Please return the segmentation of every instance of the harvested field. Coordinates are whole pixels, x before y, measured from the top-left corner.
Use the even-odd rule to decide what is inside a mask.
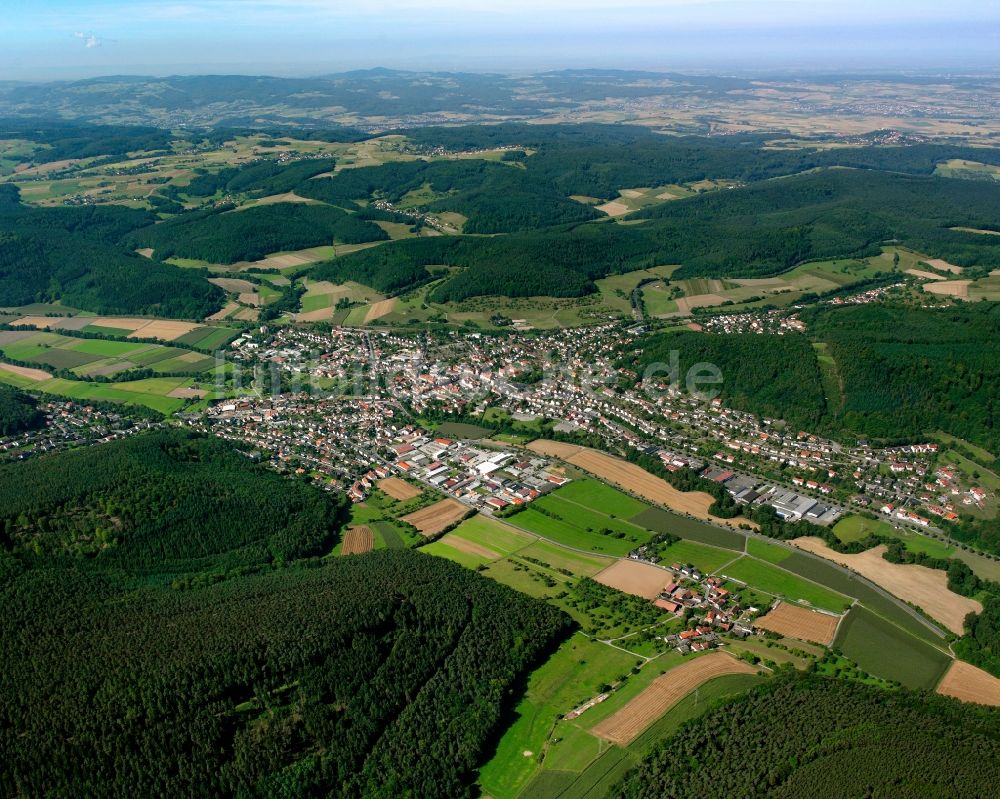
[[[947,279],[940,275],[922,270],[916,269],[907,269],[904,273],[923,279],[936,281],[945,280]]]
[[[322,255],[314,253],[300,254],[291,253],[287,254],[271,256],[250,265],[266,269],[279,269],[306,265],[320,261],[324,259]]]
[[[804,537],[790,541],[793,545],[845,566],[860,574],[896,596],[919,607],[928,615],[958,635],[963,633],[964,617],[971,612],[982,612],[982,605],[974,600],[951,592],[947,587],[947,577],[946,572],[918,565],[894,564],[882,559],[887,547],[881,545],[856,555],[845,555],[832,550],[821,539],[814,537]]]
[[[954,265],[942,259],[932,259],[924,262],[936,269],[943,271],[947,271],[956,274],[960,274],[964,271],[962,267]]]
[[[630,212],[631,210],[626,204],[616,201],[612,201],[596,206],[597,210],[601,211],[612,217],[622,216]]]
[[[936,689],[937,693],[956,698],[962,701],[997,707],[1000,706],[1000,679],[981,669],[965,662],[956,660],[951,665]]]
[[[589,448],[538,439],[529,444],[528,448],[542,454],[560,458],[596,476],[652,502],[663,505],[673,510],[700,518],[734,526],[747,521],[741,517],[729,520],[716,519],[707,512],[715,498],[704,492],[683,492],[676,489],[664,480],[649,473],[636,465]]]
[[[35,331],[0,331],[0,346],[12,344],[29,337],[36,335]]]
[[[324,321],[332,318],[335,310],[332,306],[308,312],[302,312],[295,314],[296,321],[307,322]]]
[[[10,364],[0,362],[0,370],[8,372],[31,380],[38,381],[47,380],[53,376],[43,370],[25,367],[17,366]]]
[[[790,637],[822,644],[828,646],[832,644],[839,621],[838,617],[802,608],[782,601],[775,609],[755,621],[756,626]]]
[[[158,320],[150,321],[135,330],[127,336],[133,338],[155,338],[167,341],[171,341],[184,335],[201,326],[196,323],[168,320]]]
[[[757,669],[722,652],[716,652],[687,661],[657,678],[643,691],[615,713],[592,728],[591,733],[621,746],[629,744],[678,702],[704,683],[716,677],[731,674],[756,674]]]
[[[607,586],[633,595],[651,599],[655,598],[671,580],[671,573],[652,565],[622,558],[593,577],[595,581]]]
[[[254,308],[244,308],[232,317],[234,320],[241,321],[256,321],[259,317],[259,310]]]
[[[973,282],[970,280],[943,280],[923,285],[924,291],[943,296],[952,296],[958,298],[967,299],[969,295],[969,287]]]
[[[379,489],[395,500],[408,500],[417,496],[421,493],[421,489],[396,477],[390,477],[378,481],[377,486]]]
[[[12,322],[13,326],[28,326],[40,329],[49,329],[58,325],[62,318],[58,317],[27,316]]]
[[[414,526],[425,536],[432,536],[461,520],[470,509],[455,499],[447,498],[405,516],[401,519]]]
[[[151,259],[154,253],[154,248],[141,248],[134,251],[139,255],[143,257]]]
[[[252,292],[239,293],[238,298],[239,302],[245,305],[253,306],[257,306],[261,305],[261,298],[259,294]]]
[[[485,546],[457,535],[450,533],[442,538],[439,542],[449,546],[458,551],[482,557],[491,560],[497,560],[502,557],[502,553],[497,552]]]
[[[389,298],[375,303],[369,308],[363,321],[365,325],[392,312],[396,303],[396,298]]]
[[[373,531],[368,526],[360,526],[349,529],[345,535],[341,551],[341,555],[363,554],[372,550],[374,543],[374,538]]]
[[[229,302],[217,312],[206,318],[210,321],[220,321],[225,319],[240,307],[238,303],[234,302]]]
[[[101,317],[91,320],[92,324],[97,326],[132,331],[150,323],[151,319],[145,318],[111,317]]]
[[[690,313],[692,309],[699,307],[712,307],[721,305],[725,302],[727,298],[718,294],[701,294],[687,297],[683,297],[676,300],[679,313],[684,314]]]

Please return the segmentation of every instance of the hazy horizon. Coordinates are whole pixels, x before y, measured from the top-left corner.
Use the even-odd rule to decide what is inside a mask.
[[[479,4],[475,9],[455,0],[375,0],[359,7],[319,0],[189,0],[176,2],[45,0],[5,11],[0,26],[5,47],[0,55],[0,80],[43,80],[83,78],[114,74],[160,75],[213,73],[305,76],[382,66],[392,69],[519,72],[585,67],[699,72],[886,71],[917,73],[948,71],[995,72],[1000,66],[1000,2],[959,2],[944,8],[927,0],[875,2],[818,0],[806,3],[795,0],[630,0],[619,6],[593,0],[508,1],[502,5]]]

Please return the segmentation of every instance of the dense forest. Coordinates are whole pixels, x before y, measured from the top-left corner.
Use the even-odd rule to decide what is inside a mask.
[[[826,343],[843,387],[843,405],[836,421],[849,431],[879,439],[915,437],[940,429],[994,451],[1000,451],[1000,303],[983,302],[936,309],[891,305],[869,305],[816,308],[803,313],[802,317],[809,327],[809,335]]]
[[[277,203],[236,210],[225,207],[181,215],[154,226],[139,229],[128,236],[127,240],[133,248],[151,247],[157,259],[180,257],[225,264],[241,261],[257,261],[272,253],[331,244],[335,241],[350,244],[386,240],[389,236],[374,223],[359,218],[338,208],[316,204]]]
[[[865,796],[898,799],[976,799],[987,796],[1000,781],[1000,713],[932,695],[899,690],[890,693],[864,684],[806,675],[786,673],[688,723],[662,743],[611,792],[613,799],[652,799],[714,796],[837,799]]]
[[[478,159],[472,160],[394,162],[381,166],[342,170],[336,176],[306,181],[295,190],[301,195],[350,208],[356,200],[381,199],[397,204],[411,192],[427,189],[431,194],[419,207],[429,212],[452,211],[468,217],[462,232],[487,234],[512,232],[600,218],[603,214],[590,207],[570,200],[549,180],[532,171]]]
[[[149,212],[117,206],[87,207],[32,208],[20,204],[16,186],[4,183],[0,188],[0,307],[59,300],[66,305],[99,313],[139,313],[181,318],[201,318],[215,312],[223,304],[224,292],[204,279],[205,275],[196,270],[184,270],[138,256],[118,246],[118,241],[131,231],[153,222],[154,218]]]
[[[305,180],[334,169],[336,162],[332,159],[306,159],[284,164],[269,158],[238,167],[226,167],[216,172],[200,169],[195,170],[195,174],[186,186],[169,186],[162,191],[166,196],[176,197],[182,194],[191,197],[210,197],[218,193],[227,194],[245,193],[251,196],[263,196],[290,192]]]
[[[827,170],[702,195],[657,205],[626,218],[638,224],[569,224],[487,238],[438,237],[429,242],[415,239],[391,242],[377,252],[357,252],[316,268],[324,279],[362,279],[382,291],[390,287],[413,287],[431,279],[423,266],[439,264],[465,268],[436,288],[431,299],[444,301],[491,294],[577,296],[594,291],[593,279],[667,263],[682,264],[673,277],[712,276],[759,277],[778,273],[806,260],[879,253],[878,243],[897,239],[921,252],[958,264],[1000,267],[1000,238],[956,231],[952,227],[989,228],[996,225],[995,209],[1000,203],[1000,187],[988,183],[857,170]],[[391,279],[382,276],[383,269],[391,272]]]
[[[37,404],[33,397],[12,387],[0,384],[0,436],[10,436],[24,431],[41,427],[44,423],[44,414],[38,409]]]
[[[68,561],[85,567],[162,581],[174,574],[223,574],[230,570],[252,568],[325,553],[335,542],[346,512],[343,498],[282,477],[250,461],[219,440],[177,432],[154,432],[84,449],[62,452],[0,467],[0,546],[29,560]]]
[[[678,352],[680,369],[678,378],[680,388],[685,389],[684,379],[688,370],[700,363],[712,364],[721,371],[721,384],[702,386],[701,390],[716,390],[728,406],[756,413],[767,418],[787,420],[794,428],[814,429],[824,416],[825,404],[821,378],[814,350],[804,335],[766,335],[744,334],[714,335],[691,332],[678,332],[652,335],[642,340],[642,354],[626,361],[640,377],[653,365],[661,365],[661,371],[650,375],[650,379],[670,381],[670,375],[662,371],[670,365],[672,351]]]
[[[126,593],[80,569],[39,567],[22,571],[8,562],[0,572],[0,764],[0,790],[4,795],[89,796],[329,796],[395,799],[399,796],[469,798],[474,769],[510,700],[509,691],[566,630],[570,619],[558,610],[444,560],[405,550],[384,551],[232,580],[192,591],[146,588]]]

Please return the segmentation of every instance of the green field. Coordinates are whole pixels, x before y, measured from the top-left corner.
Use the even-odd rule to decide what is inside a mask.
[[[833,531],[839,540],[845,543],[861,540],[872,534],[893,536],[895,532],[893,526],[885,521],[869,519],[859,515],[850,515],[839,520],[833,527]]]
[[[553,494],[559,498],[572,501],[613,517],[629,519],[645,510],[647,506],[638,500],[604,483],[589,477],[576,479],[560,488]]]
[[[478,514],[462,522],[450,534],[478,544],[497,552],[501,555],[508,555],[525,547],[536,539],[496,520]]]
[[[792,601],[808,603],[813,606],[837,612],[845,611],[851,604],[851,600],[847,597],[797,576],[773,565],[749,557],[745,557],[726,567],[724,571],[727,576],[746,583],[765,592],[780,596]]]
[[[500,739],[494,757],[480,769],[479,782],[483,789],[496,799],[515,799],[538,768],[543,748],[559,716],[598,694],[602,686],[618,679],[639,662],[636,658],[606,645],[591,641],[578,634],[561,646],[551,658],[530,676],[524,696],[515,708],[515,720]]]
[[[673,562],[693,565],[706,574],[714,572],[737,557],[737,554],[730,550],[722,549],[691,541],[682,540],[659,550],[662,562],[667,565]]]
[[[591,576],[605,568],[613,562],[610,558],[600,555],[577,552],[547,541],[537,541],[519,552],[521,556],[534,558],[556,569],[566,569],[579,576]]]
[[[546,515],[532,506],[540,500],[509,519],[512,524],[543,537],[564,545],[570,547],[613,556],[624,556],[636,546],[635,542],[627,539],[620,539],[585,529],[577,520],[576,510],[579,509],[579,518],[585,518],[593,522],[595,518],[606,521],[606,524],[600,524],[595,529],[610,528],[614,527],[614,521],[607,517],[601,517],[578,506],[569,505],[571,522],[566,517],[558,519]],[[640,528],[628,525],[628,529],[643,532]]]
[[[681,538],[736,551],[744,551],[745,536],[734,530],[723,528],[676,514],[660,508],[649,508],[628,520],[634,524],[659,533],[668,533]]]
[[[747,553],[752,556],[764,561],[774,564],[780,564],[791,556],[793,552],[785,547],[762,540],[752,536],[747,538]]]
[[[864,670],[878,677],[899,682],[911,688],[932,689],[952,661],[947,654],[917,639],[865,608],[854,607],[840,625],[834,646],[855,662]]]

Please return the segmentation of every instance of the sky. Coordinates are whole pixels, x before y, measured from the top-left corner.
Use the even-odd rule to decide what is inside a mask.
[[[112,74],[154,75],[216,73],[311,75],[379,66],[406,69],[525,72],[566,67],[635,68],[658,70],[749,72],[779,69],[813,70],[1000,71],[1000,0],[621,0],[266,0],[0,0],[0,80],[66,79]]]

